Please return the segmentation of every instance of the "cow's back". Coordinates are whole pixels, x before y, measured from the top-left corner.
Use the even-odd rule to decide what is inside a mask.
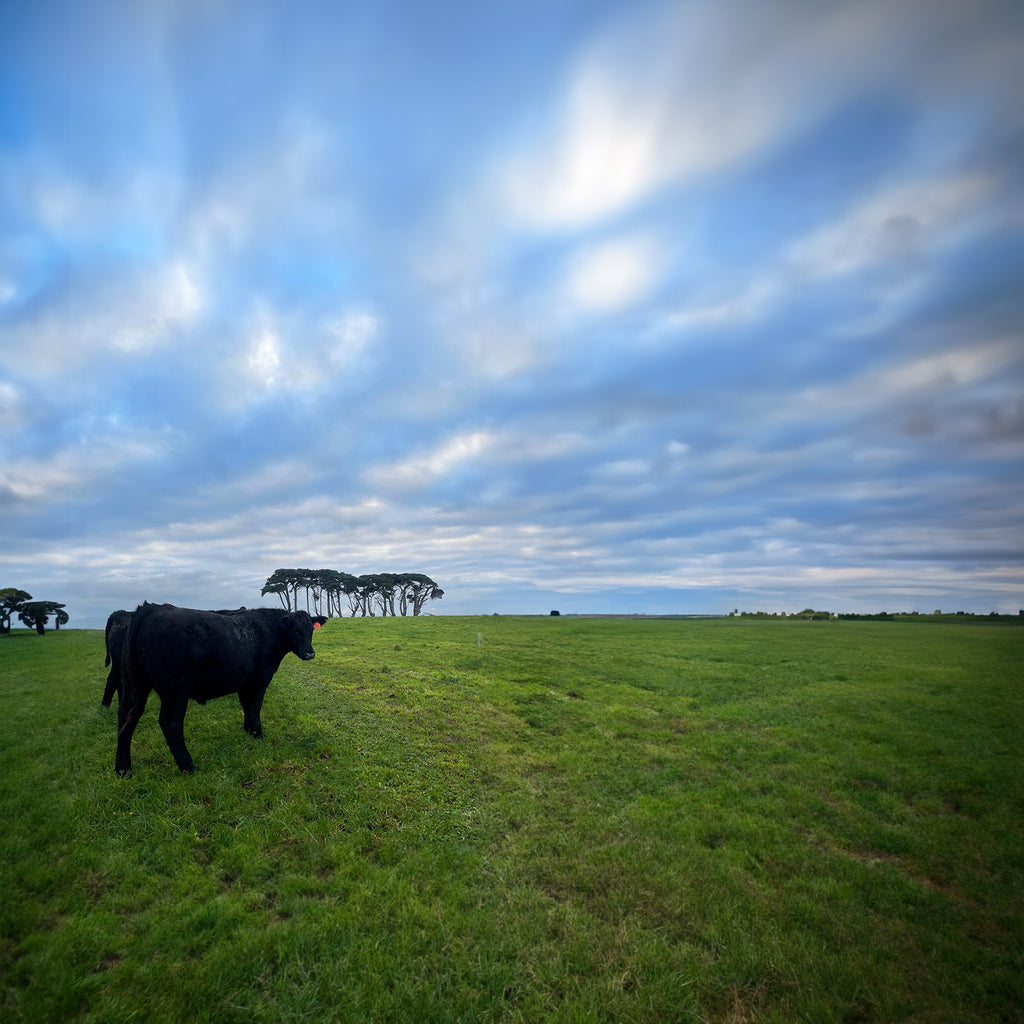
[[[287,649],[282,643],[279,612],[273,608],[224,613],[162,605],[141,605],[132,624],[132,668],[142,683],[164,697],[185,692],[200,703],[237,691],[245,686],[269,681]]]
[[[132,629],[132,647],[133,669],[145,683],[163,697],[186,690],[191,696],[204,700],[238,690],[240,675],[244,675],[246,666],[245,651],[239,650],[227,627],[227,618],[216,613],[172,606],[142,606]]]

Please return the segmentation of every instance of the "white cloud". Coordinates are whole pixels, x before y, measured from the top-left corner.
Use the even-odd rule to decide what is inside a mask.
[[[806,389],[778,404],[777,417],[814,420],[820,416],[874,408],[919,395],[928,395],[952,392],[992,377],[1020,361],[1022,349],[1019,339],[997,339],[867,370],[837,384]]]
[[[20,317],[4,331],[11,345],[0,347],[0,360],[17,355],[17,372],[42,377],[66,374],[69,370],[80,369],[106,357],[108,353],[146,354],[163,348],[172,342],[187,343],[187,333],[201,321],[206,304],[205,286],[195,267],[182,259],[163,262],[142,261],[138,267],[119,269],[104,280],[93,269],[73,278],[65,294],[34,306],[28,314]]]
[[[324,354],[332,365],[336,367],[348,365],[366,350],[378,335],[380,330],[380,321],[376,316],[364,311],[350,311],[325,324],[327,339],[324,345]]]
[[[651,473],[652,467],[650,462],[645,459],[636,458],[615,460],[602,464],[597,470],[598,475],[613,479],[628,480],[634,480],[639,477],[646,477]]]
[[[280,372],[281,361],[279,340],[276,333],[269,324],[263,324],[256,336],[250,344],[246,361],[247,368],[252,379],[261,387],[267,390],[287,382],[282,380]]]
[[[139,352],[157,348],[167,343],[178,333],[193,326],[201,316],[205,300],[195,269],[183,261],[176,261],[153,271],[141,285],[141,294],[133,292],[119,311],[116,324],[111,325],[110,346],[127,352]]]
[[[515,428],[473,430],[451,436],[432,449],[416,454],[392,464],[371,466],[364,475],[371,484],[404,488],[426,486],[467,464],[487,462],[489,468],[526,463],[553,461],[590,451],[600,442],[594,436],[557,428],[559,424],[533,423]]]
[[[904,303],[927,283],[933,259],[983,231],[1002,230],[1005,207],[998,203],[999,183],[991,174],[954,174],[925,176],[895,184],[889,183],[854,201],[840,216],[785,245],[772,260],[746,278],[697,292],[686,305],[659,314],[649,330],[655,335],[691,330],[703,330],[755,321],[812,284],[855,274],[875,275],[873,283],[863,285],[862,296],[874,302],[875,310],[869,319],[832,325],[837,334],[880,329],[885,319],[896,315]]]
[[[493,446],[496,439],[494,434],[486,430],[478,430],[452,436],[430,451],[415,455],[388,466],[375,466],[367,470],[366,477],[372,483],[385,486],[416,487],[427,485],[445,476]]]
[[[923,5],[917,0],[861,0],[857,4],[805,3],[800,0],[733,0],[719,3],[679,3],[629,7],[584,49],[568,72],[562,96],[554,98],[548,120],[531,135],[517,140],[493,171],[495,201],[519,224],[543,230],[574,228],[599,222],[641,204],[666,187],[704,178],[765,154],[860,92],[902,95],[915,102],[954,104],[960,102],[1007,107],[1008,69],[1021,59],[1020,39],[998,33],[1001,0],[980,0],[974,5]]]
[[[354,310],[323,318],[318,321],[309,321],[301,314],[284,315],[265,301],[259,301],[252,316],[252,322],[240,346],[240,354],[229,355],[225,367],[225,398],[230,403],[253,400],[272,393],[303,392],[315,393],[350,379],[352,367],[367,351],[380,332],[381,320],[364,310]],[[239,390],[234,374],[239,365],[251,387]]]
[[[496,174],[499,194],[518,222],[543,228],[572,227],[594,222],[633,206],[671,182],[703,177],[758,153],[816,118],[856,83],[869,82],[893,55],[887,36],[904,32],[912,4],[864,2],[854,6],[739,2],[659,6],[639,12],[634,7],[586,50],[570,74],[566,90],[545,132],[508,156]]]
[[[697,293],[683,306],[658,314],[651,324],[650,333],[656,336],[683,331],[700,331],[753,321],[771,309],[782,295],[783,276],[772,270],[766,270],[740,282],[733,281],[723,289],[721,284]]]
[[[611,312],[627,306],[646,296],[656,284],[662,270],[664,256],[660,246],[650,236],[630,236],[610,240],[577,252],[570,266],[565,287],[565,293],[570,302],[588,312]]]
[[[918,266],[922,260],[944,247],[957,242],[975,225],[995,190],[995,181],[988,175],[975,174],[919,180],[887,188],[869,196],[840,219],[810,234],[789,247],[784,258],[803,277],[827,277],[853,273],[867,267]]]
[[[79,446],[62,449],[48,456],[12,460],[0,467],[0,492],[5,491],[20,501],[31,503],[55,502],[88,494],[92,490],[122,476],[134,468],[167,456],[171,441],[170,435],[162,433],[147,433],[134,429],[83,438]]]

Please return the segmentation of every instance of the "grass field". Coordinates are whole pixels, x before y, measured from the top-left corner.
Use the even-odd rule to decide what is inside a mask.
[[[157,724],[155,697],[135,734],[132,779],[114,776],[116,711],[99,708],[104,679],[102,632],[76,630],[0,637],[0,1020],[15,1022],[464,1022],[1024,1021],[1024,627],[983,623],[681,621],[429,617],[332,621],[315,636],[315,662],[287,658],[266,696],[263,743],[247,737],[233,697],[190,709],[185,727],[197,774],[179,775]]]

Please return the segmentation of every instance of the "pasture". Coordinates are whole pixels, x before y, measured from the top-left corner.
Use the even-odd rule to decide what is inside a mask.
[[[116,708],[100,709],[105,674],[102,631],[0,636],[0,1018],[5,1022],[360,1022],[901,1022],[1024,1021],[1024,627],[962,623],[427,618],[332,620],[314,637],[315,662],[287,657],[266,695],[262,743],[245,735],[236,698],[191,707],[184,725],[197,773],[180,775],[157,724],[154,697],[135,734],[133,778],[114,777]]]

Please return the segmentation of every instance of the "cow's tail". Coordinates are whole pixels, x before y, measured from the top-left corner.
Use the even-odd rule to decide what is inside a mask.
[[[109,667],[111,663],[110,646],[111,621],[109,617],[105,629],[105,641],[106,655],[104,665],[105,667]]]

